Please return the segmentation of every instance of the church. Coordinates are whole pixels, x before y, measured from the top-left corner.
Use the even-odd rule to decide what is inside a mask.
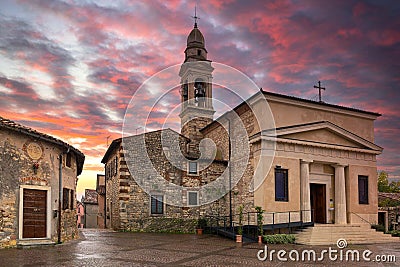
[[[254,213],[256,207],[261,207],[264,212],[263,225],[276,225],[297,221],[326,225],[368,225],[377,223],[378,202],[377,195],[377,174],[376,157],[384,150],[374,143],[374,122],[381,114],[348,107],[260,90],[243,103],[218,118],[214,118],[213,95],[213,67],[209,59],[203,34],[196,24],[188,35],[184,61],[180,69],[181,132],[165,129],[117,139],[111,143],[102,160],[105,165],[107,227],[120,230],[147,231],[193,232],[199,218],[224,217],[237,225],[239,207],[243,207],[246,220],[245,224],[255,220]],[[227,191],[211,201],[199,188],[218,181],[220,176],[236,173],[230,162],[242,157],[238,151],[242,151],[241,146],[248,148],[245,165],[237,180],[232,184],[227,184],[225,179],[221,184]],[[173,199],[167,191],[162,185],[143,186],[151,175],[161,176],[167,183],[181,187]],[[273,130],[257,120],[253,110],[263,110],[267,102],[274,124]],[[135,149],[139,142],[145,142],[148,156],[154,167],[156,174],[142,167],[142,151]],[[173,140],[183,156],[175,163],[170,162],[176,152],[163,145],[162,139]],[[246,138],[231,140],[230,136],[239,124],[244,126]],[[216,148],[212,154],[202,147],[204,139],[212,140]]]

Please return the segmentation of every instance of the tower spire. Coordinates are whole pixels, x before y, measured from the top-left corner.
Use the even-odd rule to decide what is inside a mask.
[[[197,5],[195,5],[195,11],[194,16],[191,17],[193,18],[195,23],[194,24],[194,28],[195,28],[199,27],[197,25],[197,20],[200,19],[197,15]]]

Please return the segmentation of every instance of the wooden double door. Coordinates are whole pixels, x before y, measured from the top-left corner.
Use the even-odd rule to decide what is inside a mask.
[[[23,189],[23,238],[46,238],[47,216],[47,190]]]

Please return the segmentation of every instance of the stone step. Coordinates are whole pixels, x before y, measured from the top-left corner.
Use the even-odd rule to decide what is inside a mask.
[[[25,248],[41,246],[52,246],[56,244],[55,242],[50,239],[45,238],[41,238],[39,239],[28,239],[18,240],[17,243],[17,247],[20,248]]]
[[[295,237],[298,238],[305,238],[312,239],[310,238],[319,239],[317,238],[324,239],[328,239],[326,238],[334,239],[338,239],[342,238],[347,239],[353,238],[351,239],[366,239],[364,238],[373,239],[392,239],[394,238],[390,236],[372,235],[367,235],[369,236],[359,234],[359,235],[353,234],[355,235],[341,235],[337,234],[339,235],[299,235]]]
[[[314,232],[310,233],[301,233],[296,235],[299,236],[319,236],[323,237],[338,236],[359,236],[366,237],[364,236],[375,237],[390,237],[392,236],[383,234],[375,233],[359,233],[355,232],[341,233],[328,233],[330,234],[322,233],[317,233]]]
[[[304,237],[300,237],[295,239],[298,240],[315,240],[315,241],[319,240],[323,241],[324,240],[329,240],[331,243],[332,241],[336,242],[336,241],[341,239],[357,241],[358,240],[379,240],[391,242],[391,241],[396,242],[400,241],[399,239],[393,238],[385,238],[387,237],[382,238],[360,237],[324,237],[326,238],[318,237],[310,237],[312,238]]]
[[[297,242],[296,240],[296,244],[302,245],[319,246],[325,245],[326,246],[336,246],[336,242],[332,242],[332,243],[324,241],[319,242],[317,241],[311,241]],[[386,241],[375,240],[373,241],[368,240],[364,240],[362,241],[352,242],[348,242],[348,245],[352,245],[369,244],[378,244],[389,243]]]
[[[307,229],[300,230],[296,235],[296,243],[300,244],[315,245],[331,245],[336,244],[337,239],[344,239],[350,244],[366,244],[379,243],[396,242],[400,242],[400,238],[396,238],[384,233],[375,231],[375,230],[370,228],[369,225],[317,225]]]

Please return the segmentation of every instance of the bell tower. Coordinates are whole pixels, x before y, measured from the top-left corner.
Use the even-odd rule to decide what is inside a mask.
[[[198,149],[198,145],[202,138],[200,130],[213,121],[214,110],[212,100],[212,73],[214,69],[211,65],[211,61],[207,59],[207,51],[205,47],[205,40],[197,25],[198,16],[194,16],[195,22],[194,26],[187,39],[187,46],[185,50],[185,59],[180,69],[179,75],[181,79],[181,111],[180,115],[181,121],[181,134],[192,140],[189,146],[189,152],[195,155],[199,153]]]

